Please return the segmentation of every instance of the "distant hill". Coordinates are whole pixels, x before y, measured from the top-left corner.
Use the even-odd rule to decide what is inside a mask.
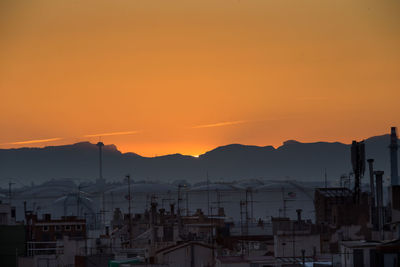
[[[154,180],[167,182],[180,179],[185,179],[190,182],[204,181],[208,170],[210,180],[229,181],[247,178],[283,179],[287,178],[308,181],[323,180],[325,167],[328,173],[328,180],[337,180],[340,175],[351,171],[350,154],[350,145],[336,142],[332,143],[323,142],[311,143],[302,143],[290,139],[278,148],[267,146],[263,147],[234,144],[219,147],[202,155],[198,158],[176,154],[150,158],[131,153],[122,153],[113,145],[105,145],[103,155],[103,169],[104,177],[110,181],[120,180],[129,172],[135,180]],[[36,148],[0,149],[0,179],[4,181],[14,177],[26,184],[33,182],[42,182],[54,178],[68,178],[84,180],[95,180],[98,176],[98,149],[95,144],[84,142],[70,145]],[[384,170],[387,176],[390,175],[389,147],[389,134],[370,138],[366,140],[366,150],[367,158],[374,158],[376,169]]]

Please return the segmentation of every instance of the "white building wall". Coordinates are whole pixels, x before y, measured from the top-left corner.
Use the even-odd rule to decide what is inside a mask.
[[[15,218],[11,217],[12,209],[16,209],[10,206],[12,205],[5,203],[7,204],[4,204],[0,203],[0,225],[15,225]]]
[[[194,262],[194,267],[201,267],[208,266],[212,265],[213,261],[212,253],[212,249],[205,247],[199,245],[193,244],[193,250],[192,250],[191,245],[185,246],[170,252],[165,253],[162,257],[158,257],[159,263],[166,263],[171,266],[184,267],[188,266],[189,267],[191,266],[191,260],[193,256]],[[192,255],[192,251],[193,251],[194,255]]]
[[[314,246],[317,255],[320,254],[320,235],[313,235],[305,236],[307,235],[296,236],[284,235],[286,236],[280,235],[274,235],[274,253],[275,257],[293,257],[293,244],[294,242],[295,257],[302,257],[302,250],[305,249],[305,256],[313,256],[314,252]]]
[[[369,247],[361,248],[354,247],[356,248],[349,248],[342,245],[341,248],[341,263],[342,267],[353,267],[354,261],[354,250],[357,249],[357,250],[361,249],[363,252],[363,261],[364,267],[370,267],[370,258],[371,250],[375,248],[373,248]]]

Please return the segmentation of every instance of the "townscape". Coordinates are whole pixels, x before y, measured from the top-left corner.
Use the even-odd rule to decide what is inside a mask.
[[[0,261],[2,266],[178,266],[202,267],[211,266],[263,267],[270,266],[356,266],[400,266],[400,184],[398,172],[398,141],[396,128],[392,127],[387,145],[390,156],[391,174],[374,168],[374,159],[365,159],[365,142],[352,141],[351,151],[352,175],[339,177],[337,186],[329,185],[324,177],[317,183],[303,183],[293,180],[245,180],[227,183],[212,182],[207,176],[203,183],[191,185],[184,181],[163,184],[137,181],[129,174],[122,178],[120,183],[107,183],[102,174],[102,143],[98,142],[99,154],[99,177],[95,183],[77,185],[67,180],[56,180],[25,188],[12,188],[12,184],[1,192],[0,217]],[[384,185],[384,177],[390,177],[389,186]]]

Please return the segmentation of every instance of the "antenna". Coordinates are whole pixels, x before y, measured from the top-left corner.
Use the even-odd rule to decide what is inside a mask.
[[[77,218],[79,218],[79,214],[80,200],[80,196],[81,184],[78,185],[77,200],[77,214],[76,212]]]
[[[130,175],[126,175],[126,177],[128,181],[128,211],[129,229],[129,236],[130,240],[129,245],[131,248],[132,234],[132,228],[131,211],[131,194],[130,179]]]
[[[217,188],[216,190],[217,200],[217,204],[218,212],[221,207],[220,203],[221,205],[220,192]]]
[[[209,183],[209,177],[208,172],[207,170],[206,176],[207,182],[206,180],[207,186],[207,215],[210,216],[210,198]]]
[[[186,215],[188,218],[189,214],[189,198],[187,189],[185,193],[186,207]]]
[[[9,193],[8,191],[9,199],[9,203],[11,206],[12,192],[12,185],[14,184],[16,184],[10,181],[8,184],[9,186]]]
[[[247,196],[247,190],[246,192],[246,201],[241,200],[240,203],[240,217],[241,233],[241,237],[242,255],[244,255],[244,249],[246,249],[246,254],[247,253],[249,253],[248,248],[249,244],[247,240],[245,241],[247,242],[244,241],[245,235],[247,239],[248,233],[248,221]],[[243,212],[243,208],[244,206],[244,210]]]
[[[398,154],[397,131],[396,127],[392,127],[391,130],[391,134],[390,136],[391,140],[389,148],[390,148],[391,172],[391,185],[397,185],[399,184],[398,177]]]
[[[251,187],[247,190],[249,190],[250,204],[251,204],[250,209],[251,207],[250,212],[251,210],[250,217],[251,221],[255,220],[254,219],[254,208],[253,193],[253,189]]]
[[[177,212],[179,217],[181,213],[180,212],[180,202],[182,201],[181,192],[181,188],[184,187],[185,187],[185,185],[179,184],[178,187],[178,195],[177,208]]]
[[[286,217],[286,207],[287,209],[286,205],[286,201],[285,196],[284,187],[282,187],[282,193],[283,209],[283,217]]]
[[[360,190],[361,178],[363,177],[365,170],[365,146],[364,141],[359,142],[355,141],[352,142],[351,151],[351,160],[355,179],[354,186],[354,194],[353,196],[355,205],[356,204],[360,204],[360,200],[361,188]]]

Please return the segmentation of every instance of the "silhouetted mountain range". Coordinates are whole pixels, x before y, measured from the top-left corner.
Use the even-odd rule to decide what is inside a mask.
[[[341,174],[351,172],[350,153],[350,145],[336,142],[332,143],[323,142],[311,143],[302,143],[290,139],[278,148],[267,146],[263,147],[234,144],[219,147],[202,155],[198,158],[177,154],[148,158],[132,153],[122,153],[113,145],[104,145],[103,160],[103,176],[110,181],[120,180],[129,172],[135,180],[154,180],[167,182],[180,179],[185,179],[190,182],[204,181],[208,170],[210,180],[227,181],[250,178],[279,179],[295,179],[303,181],[320,181],[324,179],[324,169],[327,169],[329,181],[337,180]],[[24,183],[41,182],[54,178],[69,178],[85,180],[93,180],[98,177],[98,149],[96,145],[88,142],[83,142],[70,145],[36,148],[0,149],[0,179],[5,180],[16,178]],[[390,141],[389,134],[370,138],[366,140],[366,150],[367,158],[375,158],[375,169],[385,170],[385,177],[390,175],[389,151],[388,146]]]

